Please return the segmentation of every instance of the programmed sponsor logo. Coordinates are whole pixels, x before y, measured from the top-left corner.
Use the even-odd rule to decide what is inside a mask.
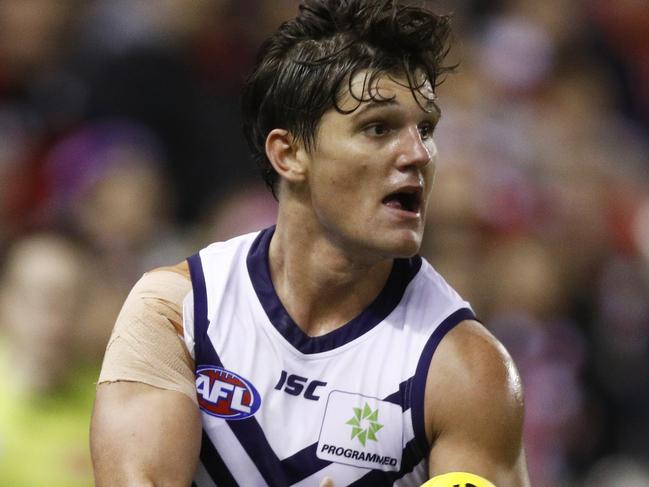
[[[319,459],[365,468],[389,471],[400,470],[403,448],[403,412],[400,406],[380,399],[342,391],[332,391],[329,395],[324,414],[316,455]]]
[[[367,462],[375,464],[379,466],[390,466],[395,467],[398,463],[398,459],[390,456],[382,456],[376,453],[365,452],[350,448],[346,448],[334,445],[322,444],[320,450],[322,453],[334,455],[338,457],[342,457],[346,459],[357,460],[361,462]]]
[[[212,366],[198,368],[196,375],[196,388],[199,405],[202,411],[213,416],[225,419],[234,420],[244,419],[254,415],[261,405],[261,398],[258,392],[251,382],[239,375],[220,367]]]

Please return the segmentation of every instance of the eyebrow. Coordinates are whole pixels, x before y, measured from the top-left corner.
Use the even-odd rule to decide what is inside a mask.
[[[387,107],[398,106],[399,102],[394,98],[382,100],[375,100],[373,99],[367,102],[361,104],[361,106],[355,110],[352,115],[352,118],[356,119],[366,113],[369,112]],[[435,116],[439,119],[441,116],[441,110],[435,101],[428,99],[424,105],[424,112]]]
[[[353,118],[359,117],[365,113],[380,109],[391,106],[397,106],[400,104],[393,98],[382,100],[375,100],[373,99],[367,102],[361,104],[353,113]]]

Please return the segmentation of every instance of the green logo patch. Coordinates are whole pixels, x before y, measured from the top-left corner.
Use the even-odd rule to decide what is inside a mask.
[[[345,423],[352,426],[351,439],[357,438],[364,447],[367,440],[378,441],[376,434],[384,425],[378,423],[378,409],[372,410],[366,402],[363,408],[353,408],[354,413],[354,417]]]

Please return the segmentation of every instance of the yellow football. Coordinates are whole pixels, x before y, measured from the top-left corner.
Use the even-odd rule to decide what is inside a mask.
[[[424,483],[421,487],[495,487],[495,485],[482,477],[474,474],[463,472],[452,472],[436,476]]]

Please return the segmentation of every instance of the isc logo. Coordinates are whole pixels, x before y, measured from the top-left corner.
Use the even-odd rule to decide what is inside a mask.
[[[220,367],[209,366],[199,368],[196,373],[196,389],[200,408],[210,415],[226,419],[244,419],[253,415],[260,407],[261,399],[259,394],[251,382],[236,374]]]
[[[327,386],[327,383],[319,380],[313,380],[293,374],[289,374],[284,370],[282,370],[280,378],[274,389],[277,390],[282,390],[290,395],[297,396],[303,395],[305,399],[316,401],[320,399],[320,395],[316,395],[316,388]]]

